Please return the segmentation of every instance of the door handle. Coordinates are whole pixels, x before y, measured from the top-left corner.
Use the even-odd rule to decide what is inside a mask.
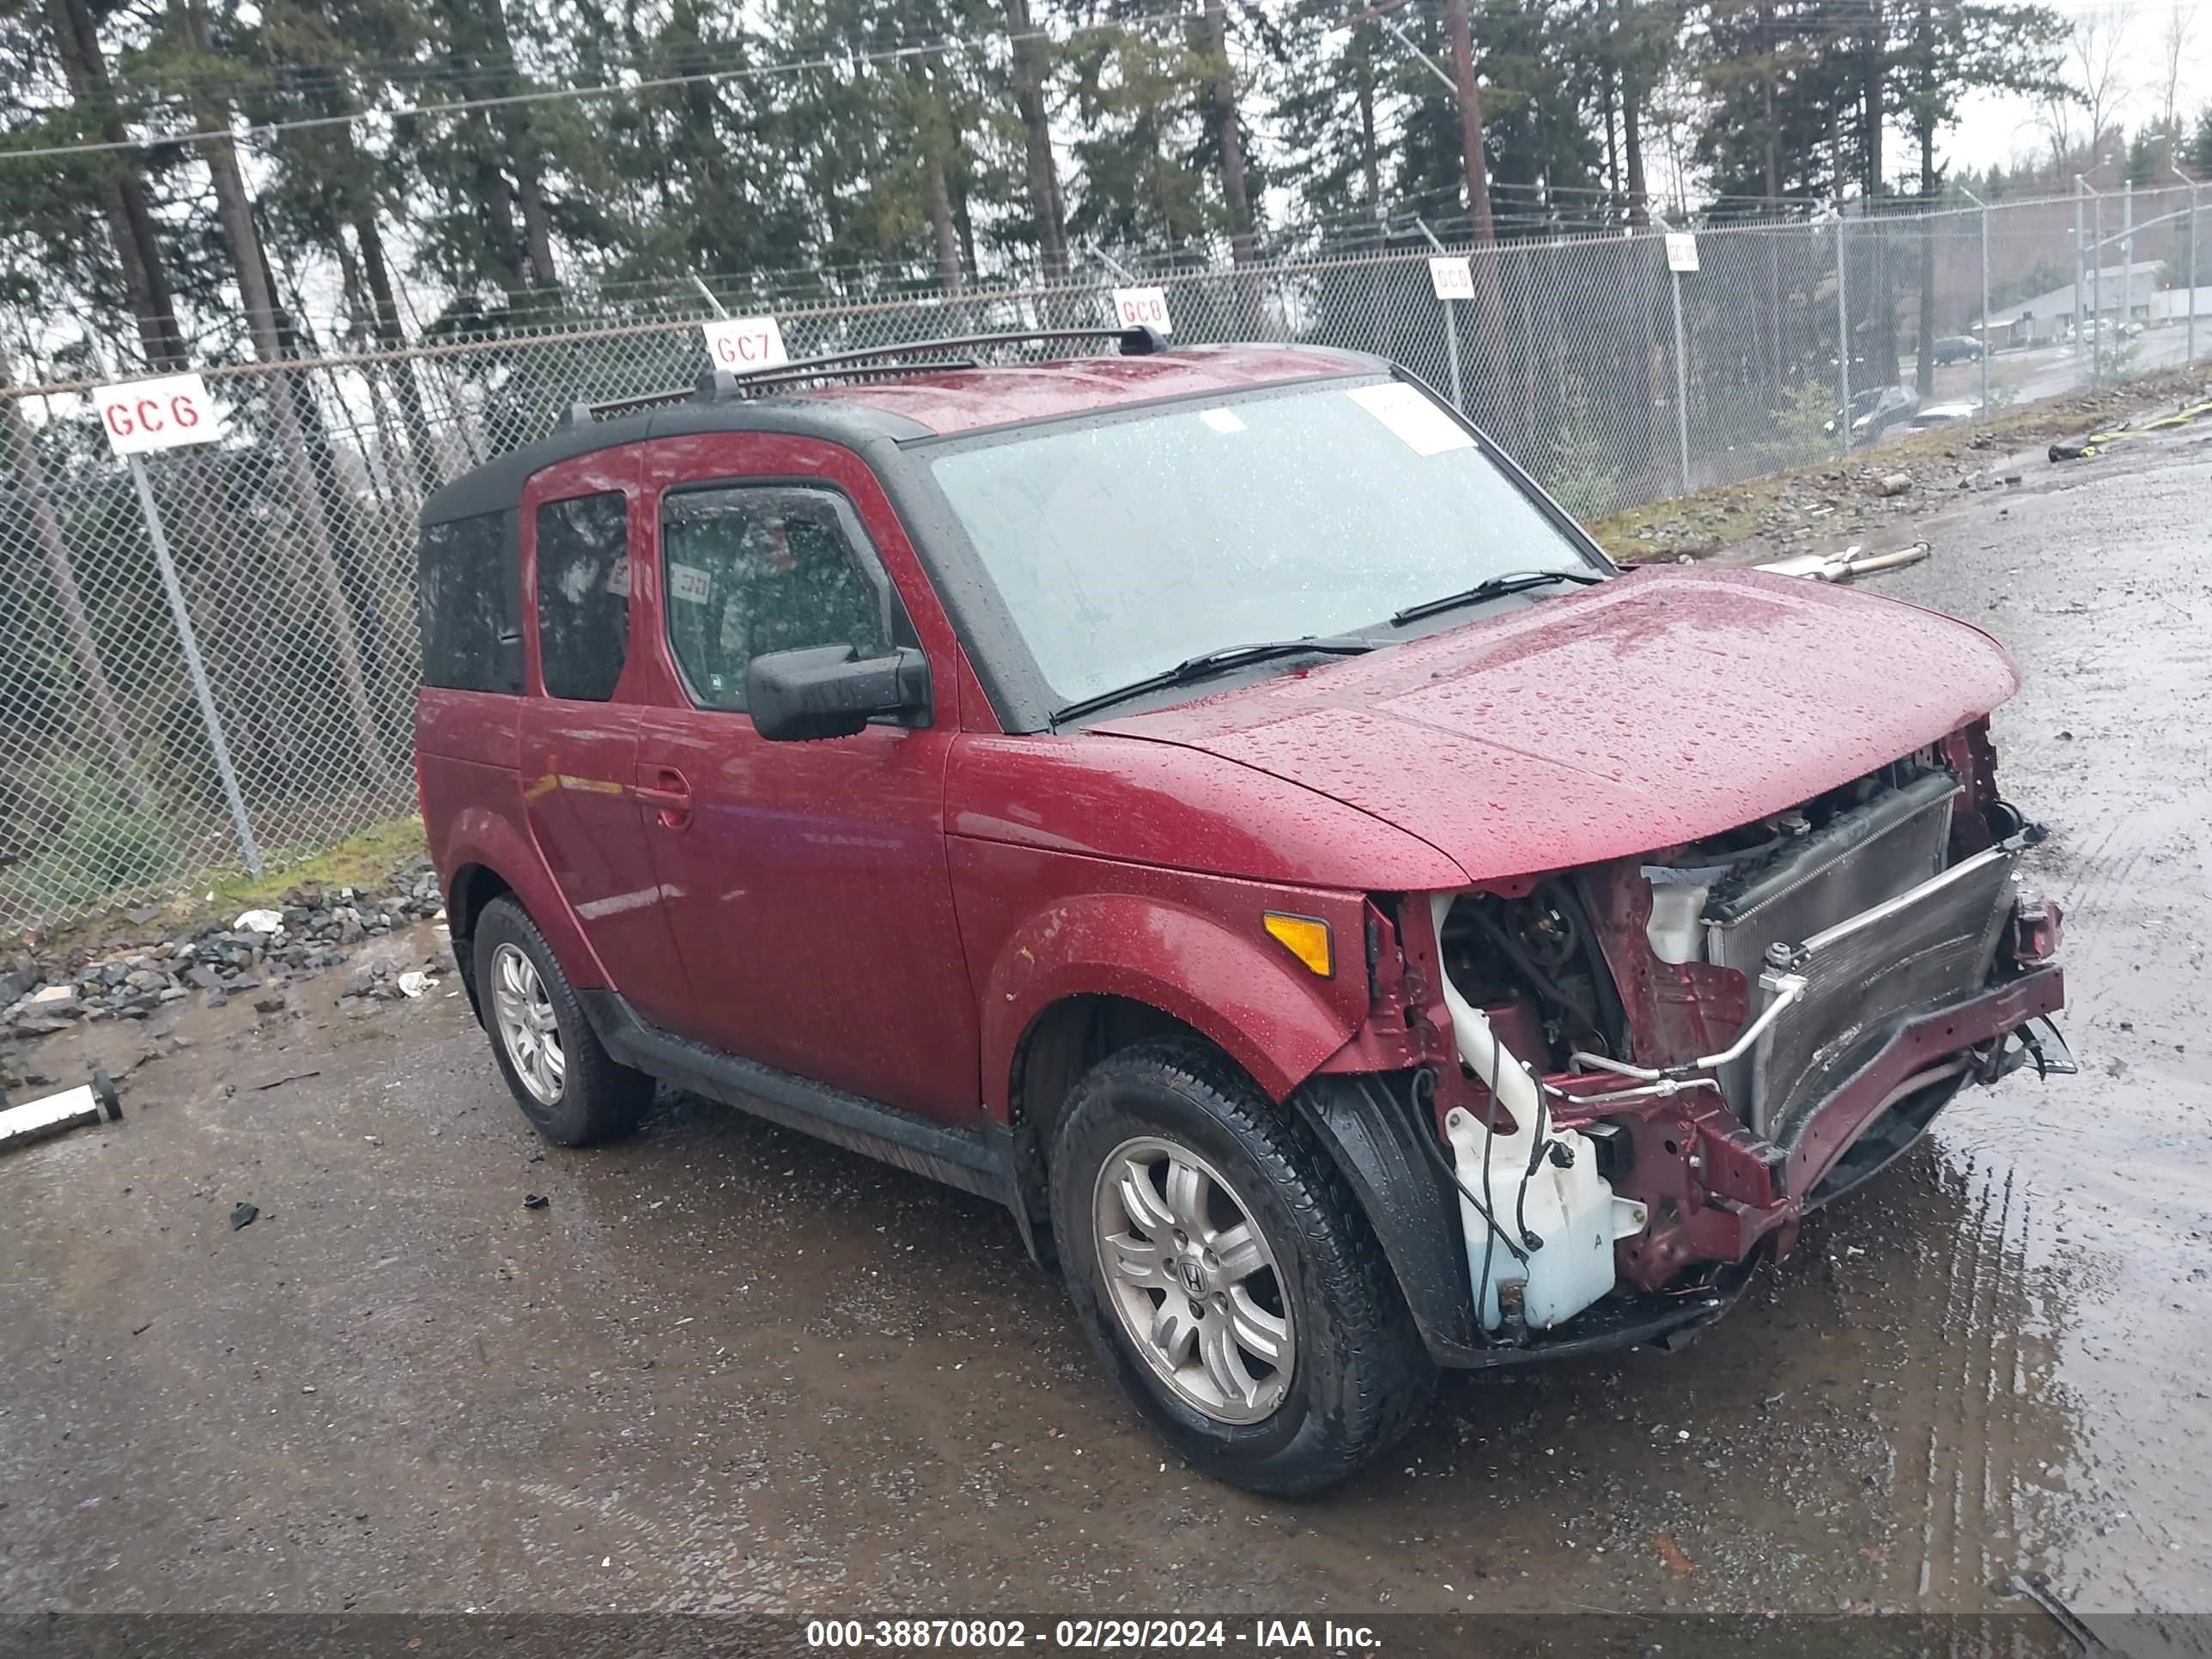
[[[656,810],[659,821],[665,828],[682,829],[690,821],[692,800],[690,787],[684,775],[673,769],[664,767],[641,772],[641,776],[653,776],[654,783],[639,782],[633,792],[643,805]]]

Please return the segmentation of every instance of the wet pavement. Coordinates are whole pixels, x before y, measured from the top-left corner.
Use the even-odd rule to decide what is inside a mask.
[[[2021,489],[1971,495],[1929,521],[1936,557],[1880,586],[1984,625],[2016,654],[2027,687],[1996,720],[2002,781],[2052,832],[2033,874],[2068,910],[2069,1034],[2084,1075],[1970,1093],[1896,1170],[1808,1224],[1798,1254],[1692,1347],[1448,1382],[1437,1407],[1389,1464],[1318,1502],[1261,1501],[1191,1475],[1143,1430],[1097,1370],[1062,1303],[995,1207],[686,1097],[666,1100],[636,1139],[585,1153],[541,1147],[511,1104],[451,980],[419,1002],[337,1012],[343,969],[294,995],[295,1012],[186,1012],[167,1042],[135,1026],[54,1040],[33,1062],[60,1077],[94,1044],[130,1073],[125,1121],[0,1158],[0,1609],[1197,1611],[1992,1608],[1991,1580],[2041,1568],[2083,1609],[2212,1611],[2212,1035],[2203,1021],[2212,891],[2212,580],[2200,559],[2212,506],[2212,446],[2187,434],[2066,469],[2030,460]],[[420,929],[377,948],[416,956],[437,942]]]

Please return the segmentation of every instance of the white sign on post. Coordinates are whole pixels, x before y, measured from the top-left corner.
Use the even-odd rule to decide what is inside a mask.
[[[93,400],[113,454],[124,457],[219,440],[226,430],[222,412],[210,398],[201,375],[193,372],[111,385],[95,389]]]
[[[1474,296],[1470,259],[1464,256],[1453,257],[1432,257],[1427,261],[1435,296],[1438,301],[1472,300]]]
[[[1164,335],[1172,333],[1173,328],[1164,289],[1158,287],[1116,288],[1111,292],[1117,325],[1126,328],[1149,326]]]
[[[1668,270],[1676,273],[1695,273],[1700,270],[1695,233],[1670,233],[1664,235]]]
[[[773,316],[742,318],[726,318],[705,320],[702,325],[710,359],[717,368],[738,373],[781,365],[789,362],[778,323]]]

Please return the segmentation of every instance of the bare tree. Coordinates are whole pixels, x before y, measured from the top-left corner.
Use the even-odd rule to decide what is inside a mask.
[[[2179,105],[2182,60],[2191,44],[2198,15],[2191,6],[2177,3],[2166,14],[2161,40],[2164,81],[2161,91],[2161,125],[2169,143],[2166,159],[2170,164],[2179,144],[2181,131]]]
[[[2134,93],[2127,74],[2126,53],[2136,13],[2131,0],[2075,15],[2070,21],[2060,87],[2045,96],[2040,123],[2051,145],[2054,164],[2063,167],[2069,157],[2086,151],[2093,159],[2102,143],[2111,135]]]

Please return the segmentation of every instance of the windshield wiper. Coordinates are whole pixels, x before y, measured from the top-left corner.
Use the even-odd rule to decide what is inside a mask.
[[[1376,641],[1354,636],[1306,636],[1291,640],[1249,643],[1221,647],[1186,659],[1172,667],[1125,685],[1064,706],[1052,715],[1054,727],[1119,702],[1154,691],[1194,683],[1214,674],[1277,658],[1304,654],[1358,655],[1376,648]]]
[[[1466,605],[1476,604],[1546,585],[1564,582],[1589,585],[1608,579],[1597,572],[1560,569],[1544,569],[1508,573],[1489,578],[1468,589],[1410,606],[1392,614],[1390,624],[1398,626]]]

